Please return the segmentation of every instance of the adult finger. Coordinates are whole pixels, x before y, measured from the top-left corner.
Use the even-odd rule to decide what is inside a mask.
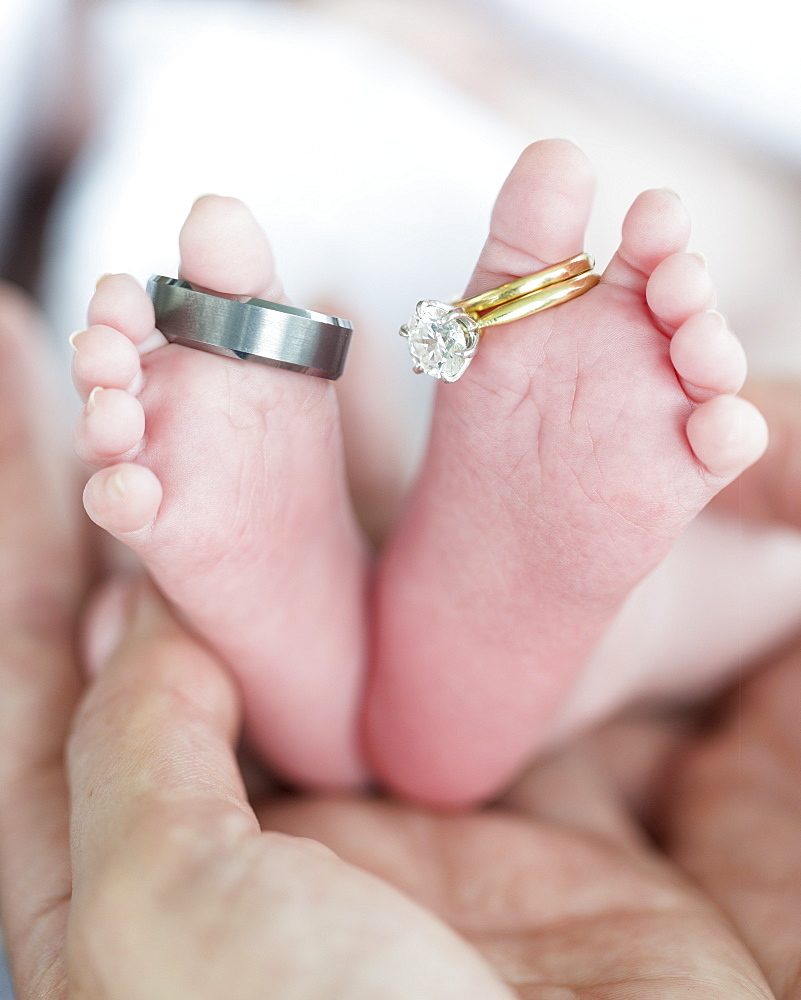
[[[67,763],[72,796],[71,828],[72,896],[67,941],[67,977],[71,997],[106,997],[112,987],[128,997],[144,995],[130,978],[137,961],[133,956],[146,954],[156,981],[170,969],[170,948],[184,943],[179,929],[174,942],[167,939],[176,929],[152,932],[168,904],[204,925],[203,890],[218,858],[237,858],[244,837],[257,837],[259,828],[249,807],[233,748],[239,729],[239,704],[233,684],[220,666],[172,617],[150,583],[144,579],[127,587],[115,586],[116,599],[103,602],[103,640],[88,643],[95,653],[111,644],[110,624],[116,619],[122,634],[79,708],[68,744]],[[229,876],[235,878],[241,866],[235,862]],[[173,964],[184,966],[173,953]]]
[[[801,729],[798,724],[798,709],[801,702],[801,645],[747,681],[731,700],[718,726],[687,749],[677,770],[670,797],[662,817],[665,843],[670,854],[687,870],[727,914],[758,961],[774,991],[781,1000],[797,1000],[801,995],[801,898]]]
[[[123,642],[96,680],[77,716],[69,753],[69,771],[73,789],[73,900],[68,941],[68,974],[71,997],[152,997],[154,989],[170,996],[221,997],[234,981],[237,996],[326,997],[418,996],[511,998],[473,951],[436,920],[389,887],[306,840],[271,832],[263,834],[246,800],[234,753],[240,711],[234,685],[214,659],[175,622],[149,584],[140,583],[135,591]]]
[[[68,747],[68,769],[72,795],[72,857],[75,901],[91,897],[109,871],[162,871],[155,858],[160,851],[178,849],[182,837],[193,838],[196,829],[208,845],[218,837],[259,831],[247,799],[234,751],[240,720],[238,696],[232,681],[213,657],[176,622],[151,584],[145,578],[118,590],[118,607],[104,609],[118,618],[123,631],[118,646],[94,682],[78,711]]]
[[[607,772],[591,738],[577,741],[534,763],[505,794],[500,804],[514,812],[541,821],[562,824],[570,828],[583,831],[629,850],[643,849],[646,836],[613,777]]]
[[[0,286],[0,747],[0,897],[6,945],[19,999],[60,997],[63,989],[63,943],[70,889],[67,819],[67,788],[62,763],[63,745],[80,684],[73,656],[73,626],[87,580],[77,478],[58,405],[59,393],[53,378],[55,367],[35,312],[25,299],[8,286]]]
[[[715,507],[736,516],[774,524],[801,527],[801,516],[797,499],[801,485],[801,385],[797,379],[764,378],[747,380],[742,392],[743,397],[756,404],[767,420],[770,436],[767,450],[761,459],[714,499]]]

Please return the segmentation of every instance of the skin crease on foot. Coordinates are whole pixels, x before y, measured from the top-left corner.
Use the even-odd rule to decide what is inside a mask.
[[[86,404],[74,433],[78,455],[98,470],[85,489],[85,506],[91,518],[138,553],[181,614],[233,665],[246,696],[250,742],[286,777],[315,788],[355,787],[364,777],[358,747],[358,704],[364,666],[363,597],[367,564],[366,549],[350,509],[334,385],[326,380],[217,356],[169,344],[156,329],[152,305],[144,290],[128,275],[107,275],[100,281],[89,307],[89,329],[73,336],[75,384]],[[197,200],[180,235],[183,278],[225,294],[284,300],[266,239],[246,207],[234,199],[210,196]]]
[[[653,190],[639,197],[625,221],[622,246],[597,289],[565,306],[489,333],[465,378],[440,392],[427,461],[407,511],[382,563],[378,594],[377,651],[369,694],[367,733],[371,761],[394,791],[437,805],[463,805],[493,794],[525,760],[628,592],[666,554],[676,536],[712,496],[765,449],[765,423],[751,405],[734,397],[746,373],[742,349],[716,311],[714,289],[702,259],[685,251],[690,228],[685,211],[673,193]],[[365,560],[346,497],[333,386],[320,380],[214,357],[163,342],[144,291],[126,275],[103,279],[89,308],[90,328],[73,338],[75,383],[87,404],[75,432],[81,458],[101,470],[88,483],[84,501],[91,518],[136,550],[185,618],[234,665],[243,686],[251,741],[286,775],[311,786],[340,787],[360,780],[356,725],[364,650],[363,604]],[[490,236],[467,295],[579,252],[594,185],[585,158],[572,144],[557,140],[534,144],[524,153],[498,197]],[[197,202],[181,234],[182,274],[199,285],[226,293],[281,298],[265,239],[242,204],[211,196]]]

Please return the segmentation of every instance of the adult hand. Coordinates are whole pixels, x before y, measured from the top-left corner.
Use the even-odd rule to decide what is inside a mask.
[[[267,799],[257,807],[262,829],[247,802],[235,757],[239,705],[228,674],[171,617],[148,584],[137,586],[124,639],[79,709],[70,743],[68,774],[72,791],[72,896],[66,942],[51,941],[52,950],[65,946],[68,996],[79,998],[223,998],[235,988],[237,997],[348,998],[477,998],[558,997],[567,989],[597,993],[613,984],[617,996],[636,995],[647,981],[651,997],[728,998],[770,996],[755,963],[714,908],[646,845],[597,774],[587,772],[584,759],[565,757],[532,773],[503,807],[474,815],[446,817],[370,800]]]
[[[75,624],[91,573],[77,501],[77,482],[53,401],[52,367],[31,308],[9,288],[0,289],[0,660],[0,886],[4,930],[19,1000],[185,997],[275,997],[498,998],[510,996],[475,953],[446,926],[386,884],[340,860],[316,843],[275,833],[261,834],[244,794],[234,752],[239,710],[235,690],[226,673],[175,624],[151,590],[141,586],[129,635],[80,707],[64,762],[67,733],[83,685],[75,661]],[[110,635],[95,634],[94,651],[109,644]]]
[[[73,890],[66,952],[70,997],[130,1000],[165,998],[250,998],[281,997],[315,1000],[425,997],[434,1000],[508,1000],[511,995],[474,951],[439,920],[385,882],[342,860],[315,841],[271,831],[262,832],[246,797],[235,754],[240,718],[234,684],[213,658],[177,625],[149,584],[138,585],[131,620],[121,647],[93,686],[78,713],[70,745],[68,774],[72,791],[72,856]]]
[[[68,841],[68,797],[61,767],[67,728],[81,687],[73,653],[73,629],[91,569],[85,549],[77,498],[79,484],[68,443],[60,433],[66,422],[58,419],[58,391],[52,377],[54,369],[37,317],[26,301],[6,285],[0,285],[0,749],[0,902],[7,949],[13,959],[21,996],[50,998],[62,994],[63,953],[54,943],[64,939],[70,892]]]
[[[778,999],[793,1000],[801,998],[801,727],[801,642],[766,668],[746,679],[707,732],[689,741],[671,763],[672,779],[659,816],[659,831],[666,849],[726,915],[754,955]]]
[[[0,770],[0,879],[4,917],[20,1000],[30,998],[229,997],[411,997],[554,998],[574,995],[675,997],[769,997],[768,989],[752,957],[716,908],[646,844],[614,792],[579,752],[537,767],[498,810],[448,818],[378,801],[267,799],[256,807],[263,834],[245,798],[233,751],[239,706],[227,674],[170,617],[146,586],[138,591],[128,633],[86,697],[73,728],[67,774],[62,759],[64,736],[79,686],[73,659],[71,626],[86,579],[78,529],[46,474],[56,447],[33,413],[43,398],[40,360],[27,342],[3,332],[1,372],[14,372],[2,395],[2,426],[12,429],[0,452],[0,482],[13,485],[0,518],[6,587],[2,593],[2,740],[7,752]],[[676,830],[698,830],[696,805],[679,797],[673,816]],[[676,835],[676,852],[702,876],[711,869],[685,845],[704,841]],[[66,821],[68,774],[72,790],[72,877]],[[783,845],[789,862],[798,856],[797,839]],[[44,622],[31,612],[43,597],[47,608]],[[713,871],[709,884],[720,899],[724,894]],[[310,837],[337,851],[338,857],[303,839]],[[763,881],[764,897],[772,899],[773,886]]]

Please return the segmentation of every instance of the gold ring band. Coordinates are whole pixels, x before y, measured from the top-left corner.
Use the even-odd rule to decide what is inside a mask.
[[[515,321],[568,301],[587,292],[601,280],[595,270],[591,255],[583,253],[569,259],[466,299],[450,304],[427,299],[419,302],[412,320],[400,328],[400,334],[407,338],[414,363],[414,370],[451,383],[460,378],[477,351],[480,336],[486,328]]]
[[[590,254],[582,253],[567,260],[463,300],[452,303],[472,315],[478,315],[509,302],[539,291],[555,284],[563,282],[592,271],[595,262]]]
[[[512,322],[578,297],[596,285],[600,280],[599,275],[593,271],[588,271],[569,280],[552,284],[530,294],[508,301],[484,314],[474,317],[479,330],[492,326]]]

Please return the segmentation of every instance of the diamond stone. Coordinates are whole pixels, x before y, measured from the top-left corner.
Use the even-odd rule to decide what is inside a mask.
[[[418,303],[413,317],[400,330],[401,335],[407,338],[416,371],[425,373],[448,382],[453,382],[460,378],[478,349],[479,328],[470,316],[462,309],[437,301],[425,300]]]

